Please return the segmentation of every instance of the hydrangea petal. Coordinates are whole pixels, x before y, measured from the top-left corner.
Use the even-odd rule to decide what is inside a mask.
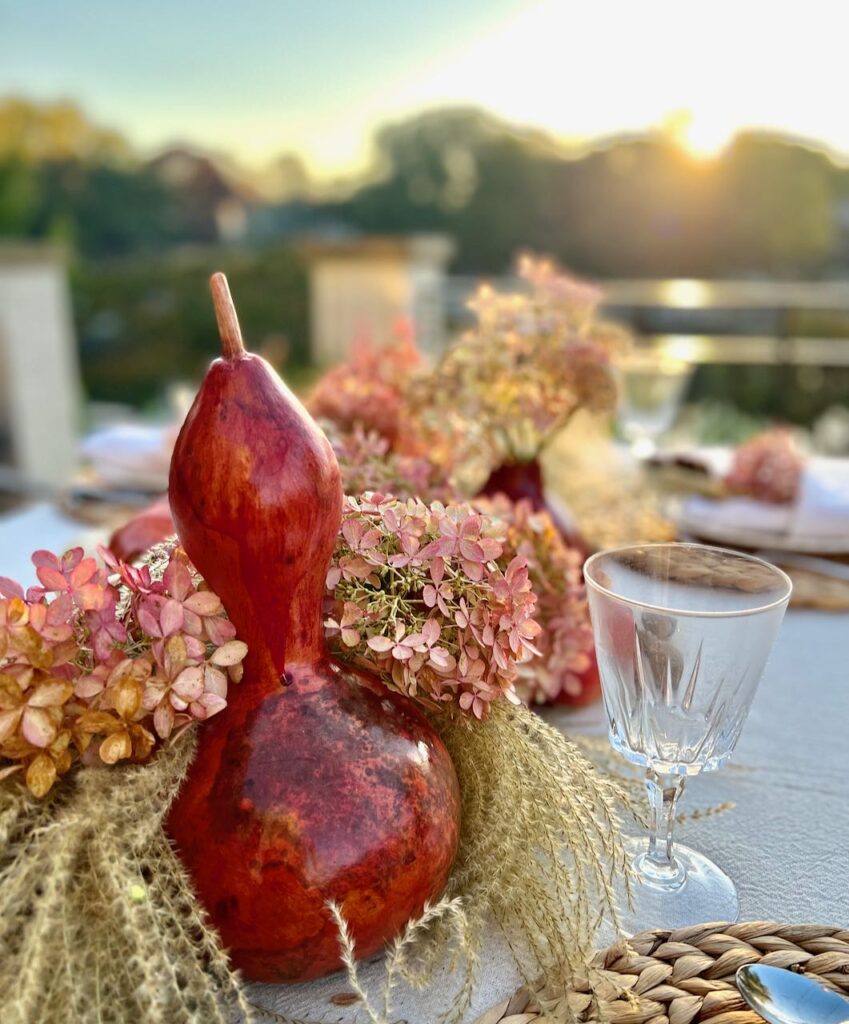
[[[55,724],[48,711],[40,707],[27,707],[23,713],[21,721],[21,732],[24,738],[35,747],[44,748],[50,745],[56,737],[57,729]]]
[[[246,655],[248,650],[247,646],[244,642],[237,640],[231,640],[226,643],[215,651],[210,659],[213,664],[220,666],[231,666],[243,660]]]

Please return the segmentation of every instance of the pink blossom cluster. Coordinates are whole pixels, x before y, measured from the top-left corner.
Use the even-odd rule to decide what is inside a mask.
[[[480,459],[482,477],[504,462],[521,462],[535,459],[549,439],[581,408],[607,412],[615,406],[616,392],[610,357],[629,342],[624,331],[595,317],[600,294],[594,287],[561,274],[551,263],[524,258],[518,270],[528,284],[522,291],[500,292],[488,285],[482,286],[470,302],[478,322],[449,348],[432,372],[420,375],[411,386],[411,398],[419,423],[419,431],[429,447],[448,454],[456,467]],[[440,443],[447,436],[450,444]]]
[[[740,445],[734,453],[732,466],[724,481],[731,491],[749,495],[761,501],[776,504],[787,504],[797,500],[804,464],[804,458],[795,446],[791,433],[787,429],[775,428],[756,436]]]
[[[530,287],[532,298],[531,307],[540,319],[540,327],[546,330],[555,330],[560,326],[581,332],[589,326],[603,297],[603,292],[598,286],[565,273],[551,260],[526,253],[519,257],[517,269],[519,276]]]
[[[339,657],[378,673],[389,687],[431,705],[452,706],[480,720],[487,717],[491,703],[502,698],[518,703],[515,685],[520,665],[538,653],[534,641],[541,630],[533,617],[535,605],[525,558],[518,554],[503,564],[504,528],[465,505],[424,504],[420,499],[399,500],[376,493],[346,499],[340,536],[328,575],[328,616],[325,624],[330,645]]]
[[[357,427],[385,438],[393,448],[405,431],[407,415],[406,389],[412,376],[419,366],[421,358],[408,325],[400,323],[393,342],[383,347],[376,347],[364,338],[358,340],[348,361],[334,367],[321,377],[307,403],[310,411],[317,419],[331,421],[342,431],[350,431]]]
[[[212,716],[226,705],[228,680],[238,680],[247,645],[238,640],[218,598],[199,583],[180,548],[173,548],[164,560],[164,572],[156,579],[148,566],[136,568],[119,561],[106,549],[100,551],[113,579],[78,547],[60,557],[43,550],[31,556],[40,584],[26,590],[8,578],[0,577],[0,766],[0,777],[23,769],[27,786],[35,795],[45,796],[57,778],[69,770],[75,758],[106,763],[147,759],[158,739],[167,739],[176,727]]]
[[[527,703],[552,701],[562,694],[577,698],[583,691],[582,675],[592,667],[594,658],[594,644],[585,586],[582,576],[583,555],[568,544],[546,511],[533,509],[530,502],[525,499],[514,504],[502,495],[489,501],[478,499],[475,505],[506,525],[505,555],[523,557],[527,562],[530,579],[537,601],[535,616],[542,629],[535,642],[540,655],[521,667],[517,690]]]
[[[581,408],[604,412],[615,407],[616,391],[610,363],[612,355],[630,344],[625,331],[598,318],[599,289],[564,274],[550,261],[523,256],[518,268],[523,289],[504,293],[484,284],[469,303],[477,318],[476,326],[459,337],[433,368],[425,367],[408,331],[400,332],[395,343],[379,349],[361,339],[349,360],[323,375],[307,404],[317,419],[334,425],[343,472],[349,475],[348,492],[416,493],[431,500],[443,496],[439,489],[420,486],[449,479],[456,493],[471,494],[501,463],[535,459],[549,439]],[[376,435],[386,446],[386,475],[378,470],[372,438]]]
[[[392,495],[401,498],[416,496],[429,500],[448,499],[450,490],[434,464],[427,458],[418,454],[407,454],[392,450],[388,439],[373,431],[367,431],[357,425],[349,432],[341,432],[331,424],[325,424],[325,432],[331,441],[342,475],[343,487],[346,493],[361,494],[369,491]]]

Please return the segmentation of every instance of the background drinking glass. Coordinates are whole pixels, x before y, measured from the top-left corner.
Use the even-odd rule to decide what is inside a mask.
[[[683,397],[692,375],[693,366],[685,361],[660,353],[643,351],[631,353],[617,361],[617,375],[619,386],[619,405],[618,422],[622,435],[630,444],[633,455],[639,459],[649,458],[656,450],[657,439],[673,425]]]
[[[651,836],[630,842],[636,876],[631,914],[624,914],[628,932],[650,927],[680,927],[706,920],[734,921],[738,913],[738,898],[732,881],[706,857],[684,846],[673,847],[673,829],[677,803],[688,777],[719,768],[731,757],[790,597],[791,582],[783,572],[758,558],[702,545],[670,543],[627,547],[595,554],[584,567],[611,744],[628,759],[646,768],[646,783],[651,809]]]

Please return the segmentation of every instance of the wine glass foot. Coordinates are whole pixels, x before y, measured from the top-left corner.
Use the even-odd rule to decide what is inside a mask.
[[[639,436],[631,442],[630,448],[633,459],[638,464],[645,462],[654,456],[657,452],[657,445],[653,438],[646,436]]]
[[[668,879],[653,880],[639,870],[648,850],[648,838],[626,838],[625,845],[629,860],[634,869],[631,879],[631,898],[629,906],[623,890],[619,900],[621,928],[628,935],[654,928],[680,928],[707,922],[737,922],[739,915],[739,899],[733,882],[721,869],[705,856],[687,846],[675,844],[674,855],[678,872]]]

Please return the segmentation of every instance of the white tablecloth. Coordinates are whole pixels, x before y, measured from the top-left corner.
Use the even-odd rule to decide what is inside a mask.
[[[789,610],[731,766],[690,782],[681,811],[733,801],[732,811],[682,824],[678,838],[713,858],[736,881],[741,898],[741,918],[849,925],[849,615]],[[289,1017],[324,1024],[364,1020],[355,1007],[341,1008],[329,1003],[330,997],[347,991],[344,976],[338,974],[303,986],[251,986],[251,1001]],[[493,937],[483,955],[479,983],[469,1021],[512,992],[519,984],[502,945]],[[395,1019],[410,1024],[434,1024],[444,1003],[425,994],[400,992],[395,1001]],[[551,721],[569,733],[602,734],[602,710],[597,706],[575,713],[558,710],[547,712]],[[368,965],[362,971],[364,980],[379,978],[379,965]]]
[[[71,547],[82,546],[92,552],[97,543],[105,543],[108,535],[104,530],[87,526],[66,516],[50,503],[42,502],[30,505],[0,517],[0,575],[8,577],[27,587],[37,582],[31,559],[32,550],[45,549],[60,555]]]

